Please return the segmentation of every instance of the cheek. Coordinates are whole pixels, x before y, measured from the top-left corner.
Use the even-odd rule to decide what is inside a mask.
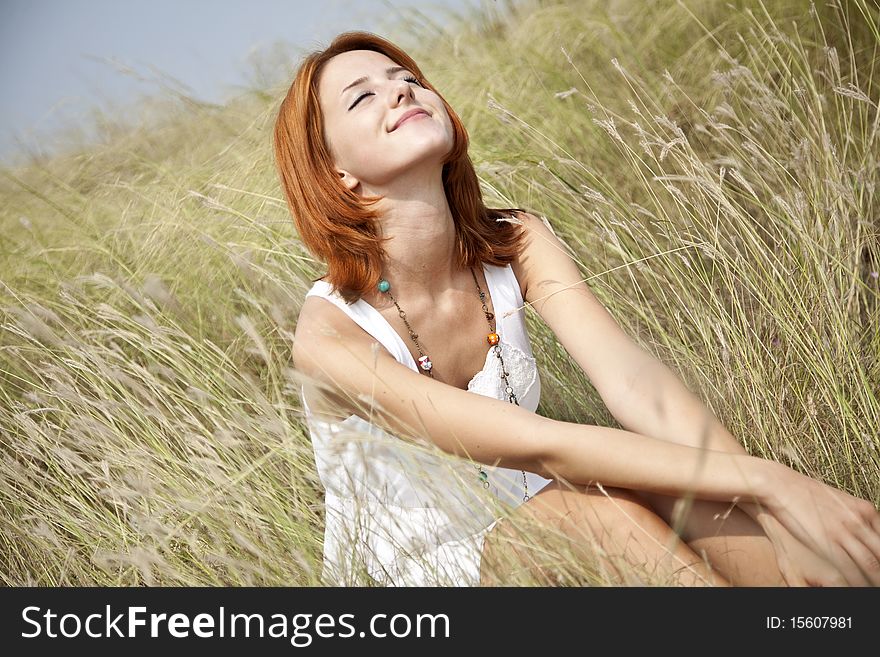
[[[446,108],[444,104],[438,98],[436,105],[438,109],[437,111],[441,113],[442,121],[443,123],[451,133],[453,130],[452,121]]]
[[[328,147],[328,151],[339,166],[347,166],[354,160],[359,160],[364,149],[366,127],[358,120],[349,119],[334,123],[329,132],[330,137],[324,139]]]

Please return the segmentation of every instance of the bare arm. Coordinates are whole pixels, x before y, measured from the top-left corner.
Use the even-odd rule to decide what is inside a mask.
[[[527,213],[520,215],[527,235],[521,262],[521,275],[527,284],[526,297],[595,386],[606,406],[623,428],[631,432],[686,446],[703,448],[741,456],[748,453],[697,396],[689,390],[669,368],[629,338],[588,287],[566,246],[541,219]],[[773,520],[758,507],[742,499],[740,506],[765,525]]]
[[[323,313],[310,313],[310,320],[298,322],[294,348],[294,364],[352,402],[362,416],[400,436],[422,436],[444,451],[484,463],[534,471],[550,477],[562,477],[574,483],[600,482],[607,485],[677,495],[692,493],[700,498],[730,501],[745,497],[763,505],[784,529],[813,552],[840,568],[847,583],[880,585],[880,573],[874,564],[880,563],[880,515],[870,504],[772,462],[745,455],[697,448],[622,430],[554,421],[512,404],[459,389],[421,375],[398,362],[334,305],[312,296],[305,303],[320,304],[341,330],[317,327],[314,318]]]
[[[618,422],[628,430],[639,432],[672,442],[734,454],[743,455],[748,453],[742,444],[734,437],[700,398],[686,387],[679,377],[668,366],[646,353],[643,366],[633,368],[636,374],[631,377],[626,403],[620,403],[613,413]],[[759,505],[743,500],[738,505],[759,523],[766,532],[778,528],[778,522]]]
[[[513,404],[461,390],[424,376],[399,363],[340,311],[324,300],[313,301],[321,305],[313,320],[296,327],[299,345],[293,350],[296,367],[331,386],[353,404],[360,404],[358,414],[396,434],[426,437],[444,451],[484,463],[533,471],[549,478],[562,477],[573,483],[599,482],[605,485],[646,490],[669,494],[692,493],[710,499],[729,501],[742,497],[761,499],[764,492],[763,461],[744,454],[727,454],[669,442],[629,431],[563,422],[546,418]],[[320,316],[325,319],[324,330],[317,323]]]
[[[521,278],[526,284],[525,299],[532,304],[591,380],[611,413],[625,428],[698,451],[698,446],[705,447],[707,465],[701,476],[708,479],[720,472],[723,478],[714,483],[698,480],[691,488],[695,496],[711,499],[717,493],[730,492],[730,469],[710,466],[718,458],[720,463],[750,463],[741,444],[728,432],[701,401],[669,369],[629,338],[588,288],[568,250],[547,225],[533,215],[523,214],[521,218],[528,235],[520,260]],[[801,549],[801,544],[839,569],[847,584],[880,583],[880,516],[872,504],[805,476],[775,462],[759,459],[761,464],[745,471],[749,481],[754,470],[760,473],[757,497],[740,501],[740,506],[759,522],[785,562],[786,548]],[[682,465],[674,462],[670,451],[668,459],[656,454],[658,470],[678,480],[695,465],[691,459]],[[634,487],[660,492],[656,476],[649,482],[634,482]],[[643,469],[639,454],[632,453],[637,463],[632,471],[634,476]],[[631,446],[624,441],[621,447],[630,452]],[[720,488],[706,495],[713,486]]]
[[[551,447],[543,466],[547,477],[562,477],[572,482],[583,483],[598,481],[603,484],[670,495],[682,495],[691,493],[700,498],[725,501],[745,499],[761,502],[765,497],[769,480],[765,461],[745,454],[734,454],[669,442],[638,433],[620,429],[547,420],[550,426],[545,435]]]

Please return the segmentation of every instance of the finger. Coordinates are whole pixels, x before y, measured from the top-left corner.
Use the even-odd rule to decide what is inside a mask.
[[[880,532],[871,525],[866,523],[861,529],[857,536],[864,544],[871,554],[871,558],[867,560],[866,564],[867,568],[863,568],[868,576],[874,584],[876,586],[880,580]]]
[[[876,536],[880,537],[880,512],[875,511],[872,515],[870,523],[870,526]]]
[[[865,542],[860,541],[856,534],[845,539],[844,547],[856,563],[866,578],[872,586],[880,586],[880,558],[867,546]],[[865,535],[865,531],[859,533]]]
[[[841,574],[839,570],[825,559],[820,557],[813,552],[808,555],[801,555],[790,560],[781,556],[779,560],[780,571],[785,581],[788,586],[811,587],[839,587],[848,585],[845,579]]]
[[[846,585],[851,586],[864,586],[868,585],[868,581],[857,564],[856,559],[849,551],[850,543],[854,542],[848,537],[847,542],[842,545],[835,544],[832,549],[833,562],[835,566],[846,581]],[[857,555],[859,552],[858,547],[853,547]],[[865,550],[864,546],[860,543],[858,543],[862,550]]]
[[[842,541],[842,547],[849,556],[854,565],[857,569],[859,574],[855,579],[850,579],[849,573],[854,571],[849,570],[845,572],[845,577],[855,585],[861,586],[868,585],[877,586],[879,580],[872,580],[869,572],[872,567],[872,562],[876,562],[876,557],[868,550],[866,546],[853,535],[848,535]],[[873,566],[875,573],[875,579],[877,574],[876,570],[876,566]]]
[[[785,582],[788,587],[808,587],[809,583],[807,579],[795,573],[791,573],[781,570],[782,575]]]
[[[807,586],[812,587],[846,587],[847,583],[843,577],[839,575],[823,575],[808,580]]]

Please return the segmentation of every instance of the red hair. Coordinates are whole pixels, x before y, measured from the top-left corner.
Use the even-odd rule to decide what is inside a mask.
[[[335,172],[334,163],[324,140],[324,125],[319,103],[317,85],[322,67],[335,55],[352,50],[370,50],[378,52],[411,71],[423,87],[438,93],[450,118],[454,132],[454,144],[443,164],[442,181],[455,226],[458,264],[461,268],[478,266],[482,262],[500,266],[508,265],[520,251],[523,234],[520,224],[500,220],[521,208],[491,209],[484,205],[478,179],[468,153],[469,138],[460,118],[424,76],[415,61],[396,45],[372,33],[355,31],[339,34],[326,49],[310,53],[304,58],[280,107],[274,129],[274,153],[284,195],[302,242],[315,257],[327,263],[328,271],[323,277],[350,304],[379,283],[385,253],[377,229],[379,213],[367,207],[382,199],[377,196],[362,198],[342,184]]]

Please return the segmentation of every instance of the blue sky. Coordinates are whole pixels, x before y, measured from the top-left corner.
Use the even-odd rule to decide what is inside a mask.
[[[44,154],[65,143],[58,135],[59,125],[88,126],[89,108],[122,108],[140,96],[159,92],[163,83],[201,100],[219,103],[249,86],[249,63],[264,56],[273,44],[282,42],[292,55],[325,46],[336,33],[356,28],[382,33],[382,28],[397,15],[420,12],[442,26],[452,13],[468,13],[491,0],[271,0],[0,0],[0,139],[0,163],[15,163],[18,139],[27,148]]]

